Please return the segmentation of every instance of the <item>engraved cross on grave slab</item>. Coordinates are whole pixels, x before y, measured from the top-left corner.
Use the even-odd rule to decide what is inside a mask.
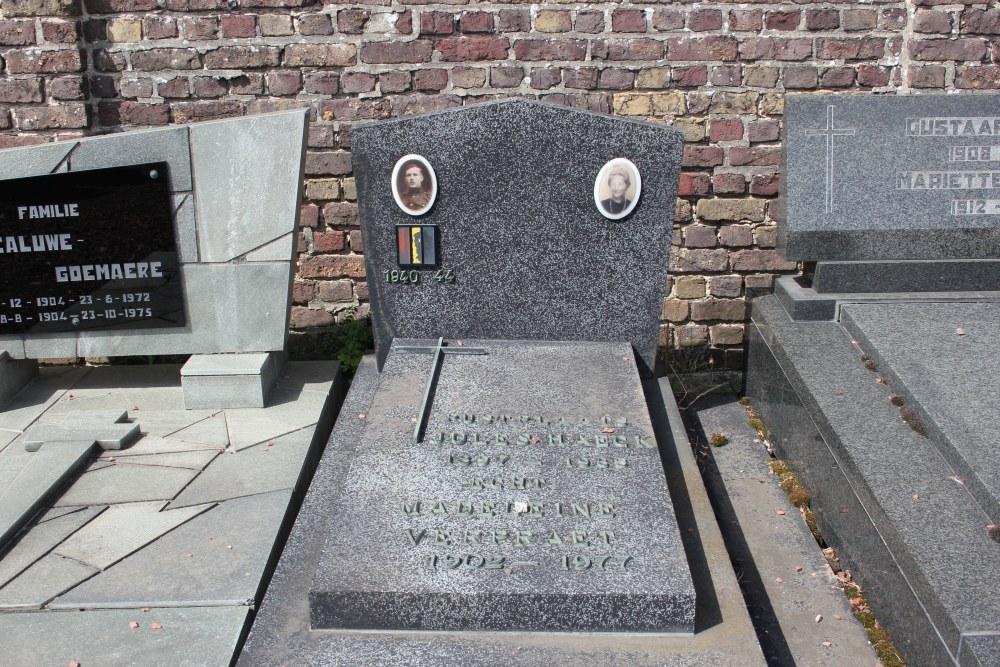
[[[806,136],[824,136],[826,140],[825,161],[825,196],[824,201],[825,213],[833,213],[833,179],[834,175],[833,168],[833,137],[838,136],[854,136],[857,130],[853,128],[834,128],[833,114],[834,106],[828,105],[826,111],[826,127],[819,129],[808,129],[804,131]]]
[[[442,336],[434,347],[410,346],[399,346],[394,348],[397,353],[412,354],[433,354],[431,372],[425,390],[422,403],[414,430],[414,441],[417,445],[421,442],[432,402],[434,390],[444,354],[472,355],[484,355],[488,352],[482,348],[466,348],[461,346],[461,341],[457,341],[457,347],[446,347]]]

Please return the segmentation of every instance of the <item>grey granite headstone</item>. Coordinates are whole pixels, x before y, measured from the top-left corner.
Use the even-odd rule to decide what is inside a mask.
[[[683,140],[678,130],[524,100],[506,100],[352,128],[352,152],[378,352],[383,361],[393,337],[629,341],[641,359],[641,370],[648,374],[653,367],[661,308],[666,279]],[[633,212],[620,220],[607,220],[595,205],[594,186],[601,167],[614,158],[628,158],[638,169],[642,179],[642,194]],[[395,204],[391,186],[393,166],[408,153],[424,156],[437,173],[437,201],[426,214],[414,219]],[[437,268],[404,271],[419,281],[398,281],[396,224],[437,225]]]
[[[424,438],[414,442],[414,425],[435,366],[430,355],[405,351],[430,341],[396,340],[383,369],[371,411],[340,416],[361,426],[343,489],[327,511],[332,527],[313,578],[309,597],[311,627],[442,630],[537,630],[693,632],[695,593],[635,361],[628,343],[531,342],[470,340],[461,348],[485,353],[447,355],[441,365]]]
[[[784,206],[776,206],[779,219],[778,249],[788,260],[927,260],[1000,258],[1000,95],[843,96],[808,96],[789,96],[786,101],[783,141],[785,173],[782,183]]]

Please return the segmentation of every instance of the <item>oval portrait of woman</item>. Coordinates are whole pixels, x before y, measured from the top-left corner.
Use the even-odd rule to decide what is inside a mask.
[[[409,154],[400,158],[395,164],[392,175],[392,191],[395,202],[406,213],[412,216],[419,216],[429,211],[435,200],[437,192],[437,183],[435,171],[425,157],[415,154]]]
[[[641,193],[641,179],[638,169],[630,160],[623,158],[616,158],[606,163],[599,172],[594,185],[594,198],[596,206],[603,216],[612,220],[617,220],[623,218],[632,212],[638,201]]]

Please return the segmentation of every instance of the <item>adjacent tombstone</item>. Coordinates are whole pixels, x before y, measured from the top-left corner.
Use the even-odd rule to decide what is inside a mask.
[[[8,377],[34,367],[18,359],[179,354],[196,354],[181,372],[189,408],[262,406],[283,359],[287,339],[290,290],[301,191],[306,111],[296,111],[89,138],[0,151],[0,268],[0,344]]]
[[[805,275],[779,277],[773,294],[753,300],[749,338],[748,392],[779,455],[790,460],[813,497],[813,509],[823,535],[854,574],[906,661],[931,664],[993,664],[998,653],[1000,605],[987,582],[1000,576],[1000,555],[994,526],[1000,521],[1000,491],[993,433],[997,423],[994,397],[1000,390],[994,350],[1000,343],[1000,101],[996,95],[922,96],[899,97],[843,96],[790,96],[786,102],[784,135],[785,169],[779,218],[779,250],[787,259],[807,261]]]
[[[659,451],[671,451],[639,376],[652,370],[667,268],[683,139],[676,130],[523,100],[509,100],[352,128],[352,146],[379,362],[361,366],[280,564],[241,661],[263,665],[290,659],[371,661],[408,630],[657,632],[690,635],[695,629],[695,588]],[[466,663],[481,659],[490,634],[476,634],[474,639],[441,639],[435,660]],[[644,663],[664,655],[646,645]],[[634,172],[612,164],[626,159]]]

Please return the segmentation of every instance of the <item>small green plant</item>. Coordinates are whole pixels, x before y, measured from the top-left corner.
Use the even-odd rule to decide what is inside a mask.
[[[713,447],[720,447],[725,446],[729,442],[727,437],[723,433],[716,432],[712,433],[709,439],[709,444]]]
[[[369,317],[360,319],[345,319],[331,331],[321,334],[316,346],[316,356],[322,359],[335,359],[341,362],[341,371],[344,375],[345,379],[350,380],[356,371],[365,352],[373,347],[373,336]]]

